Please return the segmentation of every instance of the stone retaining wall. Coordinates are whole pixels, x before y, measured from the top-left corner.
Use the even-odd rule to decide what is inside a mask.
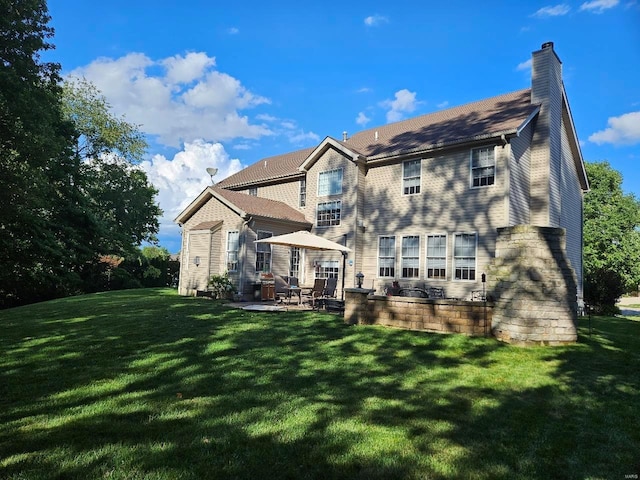
[[[493,309],[493,304],[489,302],[485,303],[455,300],[431,299],[395,296],[367,295],[363,289],[345,289],[345,321],[351,324],[380,325],[435,332],[458,333],[479,336],[490,334]]]

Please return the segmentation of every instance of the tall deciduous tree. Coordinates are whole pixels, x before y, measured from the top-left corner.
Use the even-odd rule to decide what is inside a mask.
[[[40,53],[54,47],[47,41],[53,34],[53,29],[47,25],[50,19],[44,0],[0,0],[0,206],[0,307],[37,300],[67,293],[75,288],[78,278],[73,266],[84,251],[73,247],[85,245],[76,235],[81,231],[74,223],[82,227],[91,222],[84,200],[75,187],[79,166],[71,154],[74,132],[71,124],[63,120],[60,109],[59,64],[41,61]]]
[[[585,195],[584,216],[584,248],[585,296],[587,301],[603,310],[611,310],[622,293],[638,286],[640,281],[640,202],[631,194],[625,194],[622,190],[622,176],[606,162],[586,163],[587,173],[589,177],[591,190]]]

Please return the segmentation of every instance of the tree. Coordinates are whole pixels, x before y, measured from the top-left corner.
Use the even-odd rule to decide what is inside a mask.
[[[39,53],[54,48],[47,40],[53,35],[53,29],[47,25],[50,19],[44,0],[0,0],[0,206],[0,307],[48,298],[72,291],[78,284],[77,274],[73,266],[84,253],[83,242],[78,236],[91,221],[83,198],[75,187],[80,167],[71,154],[74,132],[72,125],[63,119],[60,107],[59,64],[41,61]]]
[[[605,312],[614,311],[616,300],[626,291],[637,288],[640,282],[640,202],[631,194],[624,194],[622,190],[622,176],[606,162],[586,163],[591,190],[585,195],[584,214],[584,254],[585,298],[587,302]]]
[[[98,223],[101,241],[96,253],[125,256],[133,253],[142,242],[155,242],[159,226],[158,219],[162,212],[154,201],[157,191],[149,182],[145,172],[136,165],[142,158],[148,145],[138,127],[111,113],[110,106],[94,85],[83,79],[74,79],[63,82],[63,112],[66,119],[73,123],[78,134],[75,147],[76,156],[82,161],[84,176],[82,187],[91,204],[92,212]]]

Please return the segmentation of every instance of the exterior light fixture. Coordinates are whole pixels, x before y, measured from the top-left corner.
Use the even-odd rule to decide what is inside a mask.
[[[198,267],[200,263],[200,256],[195,256],[194,260],[194,265],[195,263],[196,267]]]
[[[364,275],[362,272],[358,272],[356,275],[357,282],[358,288],[362,288],[363,281],[364,277]]]

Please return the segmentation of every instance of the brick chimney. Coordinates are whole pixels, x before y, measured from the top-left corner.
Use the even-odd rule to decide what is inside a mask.
[[[559,175],[553,174],[559,171],[561,159],[561,139],[563,95],[562,72],[562,64],[554,50],[553,42],[545,42],[539,50],[532,53],[532,70],[531,103],[541,107],[532,140],[531,163],[531,225],[557,227],[560,221],[560,186],[555,179],[559,179]]]

